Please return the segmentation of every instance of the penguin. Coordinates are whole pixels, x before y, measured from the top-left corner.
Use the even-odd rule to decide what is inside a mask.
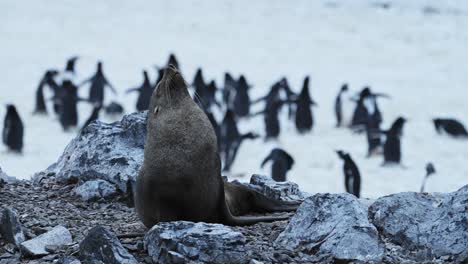
[[[451,136],[456,137],[464,138],[468,137],[468,133],[467,131],[461,122],[455,119],[440,118],[436,118],[432,120],[434,121],[433,122],[436,130],[438,134],[443,134],[443,131],[444,132]]]
[[[341,86],[340,90],[337,95],[335,101],[335,113],[337,124],[336,122],[336,127],[338,128],[342,126],[343,118],[342,96],[343,94],[344,93],[348,91],[348,84],[346,83]]]
[[[226,72],[224,76],[224,85],[222,93],[223,102],[226,106],[226,107],[230,109],[232,108],[232,104],[233,96],[234,95],[236,90],[237,90],[237,82],[230,74]]]
[[[262,169],[266,163],[271,160],[272,162],[272,170],[271,175],[274,181],[281,182],[286,181],[287,177],[286,176],[287,172],[291,169],[294,164],[294,160],[292,156],[282,149],[278,148],[274,148],[266,158],[265,158],[261,164]]]
[[[177,69],[180,71],[178,60],[177,60],[175,55],[172,53],[171,53],[168,59],[167,66],[172,65]]]
[[[63,128],[65,132],[71,127],[76,127],[78,123],[78,117],[77,104],[79,100],[77,93],[77,87],[69,80],[64,80],[60,89],[63,91],[63,95],[58,99],[60,103],[60,107],[59,120]]]
[[[343,169],[345,177],[345,187],[347,192],[350,193],[354,195],[358,198],[360,197],[360,192],[361,178],[359,170],[357,166],[349,154],[343,151],[339,150],[337,151],[336,151],[338,155],[344,162]]]
[[[369,159],[373,154],[377,154],[382,145],[382,141],[380,131],[380,125],[382,121],[382,116],[378,107],[377,101],[374,95],[371,98],[373,103],[372,112],[368,110],[368,116],[366,124],[365,123],[367,141],[368,145],[368,152],[367,156]]]
[[[427,180],[431,175],[436,173],[436,172],[435,168],[433,164],[429,162],[426,166],[426,174],[423,180],[422,185],[420,191],[421,193],[424,192],[425,186]]]
[[[280,84],[283,90],[285,91],[286,95],[286,99],[288,103],[288,120],[291,120],[295,114],[295,108],[293,107],[296,105],[291,102],[295,102],[293,101],[297,100],[297,95],[291,90],[290,86],[286,77],[284,77],[280,80]]]
[[[264,110],[258,112],[250,115],[251,117],[262,114],[264,116],[265,130],[265,141],[272,140],[270,139],[275,139],[279,136],[280,132],[280,124],[278,116],[281,109],[285,102],[285,101],[280,99],[278,93],[270,90],[270,93],[266,97],[266,101]],[[280,85],[281,84],[277,83],[272,87],[272,90],[279,89]],[[263,100],[263,98],[260,98],[255,101]]]
[[[236,115],[236,116],[241,117],[240,118],[249,116],[250,112],[250,99],[248,91],[250,87],[249,86],[244,75],[241,75],[238,81],[238,83],[234,99],[233,105],[233,109]]]
[[[221,104],[216,100],[216,93],[218,89],[214,80],[213,80],[207,85],[206,89],[205,100],[208,109],[212,107],[211,106],[215,105],[219,108],[221,108]]]
[[[119,115],[124,113],[124,109],[122,105],[114,101],[113,100],[110,104],[105,107],[105,113],[109,115]]]
[[[54,78],[55,77],[60,73],[56,70],[48,70],[44,75],[41,80],[36,91],[36,95],[35,106],[34,114],[47,114],[47,109],[45,100],[44,95],[44,88],[47,84],[54,94],[57,92],[58,86]]]
[[[83,130],[92,122],[98,119],[99,117],[99,113],[102,108],[102,106],[100,105],[95,105],[93,108],[93,110],[90,116],[86,121],[82,127],[81,130]]]
[[[114,88],[109,82],[105,76],[103,72],[103,69],[102,62],[99,61],[97,65],[97,70],[95,74],[91,77],[88,79],[84,81],[79,85],[80,87],[85,84],[89,82],[90,82],[89,99],[90,102],[94,104],[98,104],[103,105],[104,99],[104,91],[105,87],[109,87],[114,94],[116,94],[116,90]]]
[[[234,111],[228,109],[226,112],[220,128],[220,133],[221,141],[220,148],[224,154],[224,166],[223,171],[229,171],[234,161],[241,144],[244,140],[249,139],[255,139],[259,137],[257,134],[251,132],[244,134],[240,134],[237,127],[235,115]]]
[[[298,97],[296,101],[296,112],[295,121],[296,127],[299,133],[303,133],[307,132],[311,130],[313,126],[313,117],[312,113],[311,106],[315,106],[316,104],[311,98],[309,94],[309,75],[304,80],[303,87],[301,92]]]
[[[139,95],[137,100],[136,107],[137,111],[141,111],[148,110],[151,97],[153,90],[154,87],[152,86],[150,81],[148,75],[147,71],[143,70],[143,82],[140,87],[129,89],[125,92],[127,93],[134,92],[139,92]]]
[[[361,126],[365,126],[369,114],[365,104],[365,100],[367,100],[371,95],[371,91],[369,87],[365,87],[360,93],[358,98],[356,101],[356,106],[352,116],[351,125],[352,128],[358,128]]]
[[[3,129],[2,134],[3,143],[7,146],[10,151],[21,153],[23,148],[24,126],[22,121],[17,111],[15,106],[11,104],[6,105],[7,111],[4,121],[4,125]]]
[[[384,145],[384,165],[399,163],[401,162],[401,138],[403,129],[406,119],[402,117],[398,117],[394,122],[391,127],[388,131],[382,132],[386,135],[386,139]]]
[[[358,132],[364,129],[368,120],[368,116],[374,114],[374,111],[377,111],[374,116],[379,118],[377,119],[382,119],[381,113],[378,109],[377,105],[376,99],[380,97],[387,98],[391,98],[387,95],[382,93],[373,93],[369,87],[365,87],[359,94],[357,99],[351,99],[356,102],[356,106],[353,114],[350,126],[353,129]]]

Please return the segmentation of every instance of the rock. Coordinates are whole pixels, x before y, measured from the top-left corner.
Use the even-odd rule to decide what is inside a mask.
[[[269,177],[260,175],[253,174],[251,178],[248,186],[257,190],[272,199],[289,201],[294,200],[303,200],[311,195],[306,193],[300,191],[298,185],[295,183],[287,181],[283,182],[277,182]]]
[[[245,247],[246,239],[241,233],[234,231],[229,227],[219,224],[196,223],[183,221],[156,224],[147,234],[144,239],[145,247],[154,263],[248,263],[249,259],[245,252]]]
[[[62,226],[56,226],[51,230],[45,233],[25,242],[21,243],[20,248],[21,252],[23,256],[35,257],[50,254],[46,249],[47,246],[62,246],[70,244],[73,242],[71,234],[68,229]]]
[[[444,194],[433,194],[409,192],[390,195],[380,198],[369,207],[369,216],[370,220],[378,229],[381,235],[396,244],[408,250],[417,251],[430,251],[426,259],[438,258],[448,255],[454,257],[462,262],[468,262],[468,184],[456,192]]]
[[[146,112],[139,112],[124,116],[122,120],[111,124],[107,124],[99,121],[94,122],[89,125],[74,139],[69,143],[64,152],[58,161],[42,172],[38,173],[33,177],[35,182],[41,181],[42,178],[46,177],[55,176],[57,180],[65,183],[98,179],[105,180],[116,185],[118,189],[126,193],[129,180],[134,182],[143,161],[143,152],[146,135]]]
[[[25,241],[25,236],[21,225],[19,221],[15,212],[8,208],[2,209],[0,220],[0,233],[5,240],[10,243],[14,244],[18,246]]]
[[[384,253],[383,243],[380,241],[377,230],[368,220],[367,207],[359,202],[355,196],[347,194],[317,194],[306,199],[299,208],[296,214],[291,220],[287,227],[278,237],[275,242],[277,244],[292,250],[297,250],[312,255],[330,255],[337,261],[362,261],[367,263],[378,262],[382,261]]]
[[[81,200],[85,201],[98,200],[102,198],[107,199],[105,198],[110,198],[116,195],[117,193],[115,186],[106,181],[102,180],[91,180],[93,181],[88,181],[78,187],[74,190],[75,194],[80,197]]]
[[[125,264],[129,264],[138,263],[136,259],[124,248],[118,239],[114,234],[103,227],[98,226],[91,229],[86,237],[80,244],[79,248],[80,260],[85,263],[100,263],[98,262],[106,263],[119,264],[117,263]]]
[[[4,172],[3,172],[1,168],[0,169],[0,188],[3,184],[7,183],[9,184],[14,183],[19,181],[14,177],[10,176],[9,176]]]

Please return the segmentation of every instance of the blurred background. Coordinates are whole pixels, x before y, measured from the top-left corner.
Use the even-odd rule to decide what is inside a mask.
[[[310,76],[310,94],[319,106],[312,109],[316,124],[310,133],[298,134],[293,122],[287,120],[287,109],[280,113],[281,133],[278,139],[266,142],[261,138],[243,143],[230,172],[230,178],[246,181],[252,173],[270,174],[270,167],[259,168],[262,161],[274,147],[281,147],[294,157],[295,163],[288,175],[288,179],[295,182],[306,192],[341,192],[345,191],[342,164],[334,150],[342,149],[350,153],[361,171],[361,196],[376,197],[391,193],[418,190],[424,177],[426,162],[433,162],[438,172],[427,181],[426,190],[433,192],[454,191],[468,183],[468,141],[436,135],[431,119],[435,117],[454,117],[468,125],[468,51],[468,1],[417,0],[293,1],[151,1],[66,1],[62,0],[34,1],[2,0],[0,4],[0,104],[14,103],[23,120],[25,129],[23,154],[12,154],[3,146],[0,151],[0,167],[8,174],[25,180],[55,162],[78,130],[64,132],[55,115],[39,116],[33,115],[36,88],[45,71],[51,68],[64,69],[67,58],[78,55],[75,78],[78,83],[95,73],[97,60],[103,61],[104,74],[119,94],[106,93],[106,102],[119,101],[128,113],[134,112],[137,94],[125,94],[125,90],[142,84],[142,69],[147,70],[153,83],[157,77],[155,65],[164,66],[170,53],[174,53],[179,61],[180,69],[187,81],[192,82],[196,69],[202,67],[206,81],[214,79],[220,88],[223,84],[225,71],[238,77],[242,73],[253,87],[249,91],[252,100],[265,95],[279,78],[287,77],[292,90],[299,94],[305,76]],[[365,136],[351,133],[347,128],[335,129],[334,101],[342,83],[348,83],[350,90],[345,100],[352,107],[344,109],[349,116],[354,104],[347,98],[356,94],[365,86],[370,86],[374,91],[389,94],[392,99],[379,101],[383,117],[382,128],[387,129],[399,115],[409,120],[402,133],[403,166],[381,167],[383,157],[366,158],[367,150]],[[258,116],[237,122],[241,132],[253,131],[264,135],[263,117]],[[92,105],[79,103],[79,128],[92,112]],[[80,96],[87,96],[88,87],[79,89]],[[4,117],[6,109],[1,106],[0,117]],[[254,111],[263,109],[260,104],[253,107]],[[216,118],[221,121],[223,114],[217,112]],[[116,121],[103,116],[102,121]]]

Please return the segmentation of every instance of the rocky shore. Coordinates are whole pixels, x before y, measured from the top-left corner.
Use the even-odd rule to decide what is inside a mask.
[[[264,176],[253,175],[248,186],[274,199],[289,200],[303,200],[301,208],[287,220],[270,223],[261,223],[244,227],[231,227],[218,224],[196,223],[182,221],[158,224],[148,231],[139,221],[132,207],[132,187],[143,157],[144,137],[146,133],[145,113],[136,113],[124,117],[123,121],[112,124],[93,123],[68,145],[59,160],[43,172],[38,172],[31,181],[16,181],[0,171],[0,264],[13,263],[254,263],[466,263],[468,259],[468,185],[452,193],[401,193],[382,197],[376,200],[359,199],[349,194],[303,194],[296,184],[289,182],[277,183]]]

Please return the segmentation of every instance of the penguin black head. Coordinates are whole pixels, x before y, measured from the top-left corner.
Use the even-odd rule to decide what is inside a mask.
[[[235,120],[235,115],[233,110],[231,109],[227,109],[225,115],[225,119],[227,120],[232,119],[230,120]]]
[[[45,74],[46,77],[51,78],[52,78],[58,75],[59,73],[59,71],[54,69],[50,69],[52,70],[47,70]]]
[[[97,68],[98,71],[102,71],[102,62],[100,61],[98,61]]]
[[[143,76],[145,80],[148,80],[149,78],[148,74],[146,70],[143,70]]]
[[[434,166],[430,161],[426,166],[426,175],[428,176],[433,174],[437,172],[436,171]]]
[[[7,110],[7,113],[16,114],[17,114],[17,112],[16,107],[12,104],[7,104],[6,106]]]
[[[392,125],[389,131],[390,134],[396,134],[401,135],[402,133],[403,127],[407,120],[403,117],[398,117]]]
[[[244,75],[240,75],[238,83],[238,88],[242,90],[247,90],[252,87],[248,84],[246,79]]]
[[[361,92],[360,95],[361,98],[365,98],[371,95],[371,91],[369,87],[366,86]]]
[[[303,83],[303,89],[308,89],[309,85],[309,78],[310,80],[309,76],[306,76]]]
[[[348,84],[346,83],[344,84],[343,84],[341,88],[341,92],[349,91],[348,90]]]
[[[433,119],[433,122],[436,130],[439,134],[442,133],[442,129],[441,124],[442,126],[441,121],[441,119],[437,118]]]

